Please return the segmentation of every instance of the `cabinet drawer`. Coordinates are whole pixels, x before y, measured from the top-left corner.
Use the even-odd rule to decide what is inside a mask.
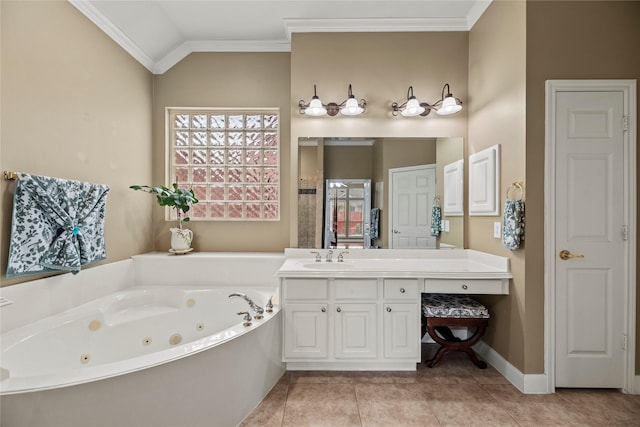
[[[335,296],[336,300],[374,300],[378,298],[377,283],[377,279],[335,279]]]
[[[328,300],[328,284],[326,279],[286,279],[284,285],[284,291],[283,293],[284,299],[291,300]]]
[[[508,294],[509,279],[470,279],[466,280],[458,279],[426,279],[424,287],[424,292],[429,293],[473,294]]]
[[[418,288],[418,279],[384,279],[384,299],[405,300],[418,300],[420,295],[420,291]]]

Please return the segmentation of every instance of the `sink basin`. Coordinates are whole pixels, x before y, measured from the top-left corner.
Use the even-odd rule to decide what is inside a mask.
[[[333,262],[329,263],[323,262],[314,262],[310,263],[306,263],[301,266],[308,269],[321,270],[347,270],[354,269],[355,265],[350,263],[344,262]]]

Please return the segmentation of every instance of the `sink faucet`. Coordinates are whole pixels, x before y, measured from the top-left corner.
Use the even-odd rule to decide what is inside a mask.
[[[315,254],[315,262],[321,262],[322,258],[319,252],[317,251],[312,251],[309,253],[314,254]]]
[[[229,295],[229,298],[238,297],[240,297],[244,299],[248,303],[250,307],[254,312],[255,313],[254,318],[257,319],[262,319],[263,317],[264,309],[258,305],[254,303],[252,299],[248,296],[246,294],[240,293],[233,293]]]
[[[343,254],[347,254],[350,252],[346,251],[339,252],[337,262],[344,262],[344,258]]]
[[[333,250],[330,249],[327,253],[326,258],[326,262],[332,262],[332,260]]]

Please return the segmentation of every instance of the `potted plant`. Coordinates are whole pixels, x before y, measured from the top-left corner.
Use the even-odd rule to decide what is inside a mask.
[[[192,231],[188,229],[183,229],[182,223],[191,220],[186,214],[190,210],[191,206],[199,202],[192,189],[183,189],[178,187],[178,183],[173,183],[171,188],[163,186],[155,187],[144,185],[133,185],[128,188],[141,191],[156,195],[156,199],[158,204],[163,207],[168,206],[176,209],[177,221],[177,228],[171,228],[171,246],[172,252],[185,252],[189,251],[193,235]]]

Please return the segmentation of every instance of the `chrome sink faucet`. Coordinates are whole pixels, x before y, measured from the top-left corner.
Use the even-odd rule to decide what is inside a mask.
[[[333,260],[332,261],[333,250],[330,249],[327,253],[326,256],[326,262],[332,262]]]
[[[254,311],[255,315],[253,317],[256,319],[262,319],[263,317],[264,309],[258,305],[254,303],[252,299],[248,296],[246,294],[240,293],[233,293],[229,295],[229,298],[238,297],[240,297],[244,299],[249,304],[250,308]]]
[[[315,254],[315,262],[321,262],[322,260],[322,258],[320,252],[316,251],[312,251],[309,253],[314,254]]]
[[[347,254],[350,252],[346,251],[341,251],[338,255],[337,262],[344,262],[344,258],[343,254]]]

